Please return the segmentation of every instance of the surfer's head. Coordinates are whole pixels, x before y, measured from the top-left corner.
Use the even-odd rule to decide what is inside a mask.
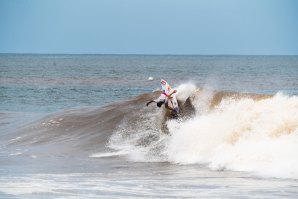
[[[164,102],[165,101],[159,101],[158,103],[157,101],[157,106],[160,107],[161,107]]]

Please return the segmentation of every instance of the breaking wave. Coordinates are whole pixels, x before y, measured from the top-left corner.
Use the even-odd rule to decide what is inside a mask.
[[[165,116],[164,110],[159,110],[155,113],[150,110],[140,115],[137,122],[132,121],[128,118],[124,120],[118,131],[111,137],[109,147],[115,150],[125,152],[127,158],[133,161],[164,161],[176,164],[203,164],[214,170],[247,171],[259,176],[285,178],[298,178],[298,96],[287,96],[280,93],[272,96],[226,92],[218,92],[196,89],[191,85],[183,85],[178,88],[180,92],[177,96],[184,109],[191,107],[193,112],[189,111],[183,115],[181,119],[171,119],[161,122]],[[186,104],[188,98],[190,103]]]
[[[298,96],[289,96],[279,93],[273,96],[208,90],[199,88],[191,84],[184,84],[179,86],[177,96],[182,112],[179,119],[171,119],[168,112],[164,108],[160,109],[154,105],[145,106],[146,102],[158,96],[158,91],[148,94],[144,94],[129,100],[115,103],[99,108],[91,107],[57,113],[37,121],[6,137],[7,142],[2,141],[1,148],[12,149],[18,148],[17,152],[9,149],[9,154],[25,155],[38,157],[43,155],[50,156],[56,156],[83,155],[92,158],[116,158],[120,156],[132,161],[153,162],[168,162],[174,164],[196,164],[205,165],[211,169],[218,170],[247,171],[259,176],[285,178],[298,178]]]

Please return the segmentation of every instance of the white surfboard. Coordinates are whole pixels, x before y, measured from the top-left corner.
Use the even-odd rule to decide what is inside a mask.
[[[167,95],[169,95],[173,90],[169,84],[164,80],[162,78],[161,82],[162,92],[166,94]],[[176,112],[179,113],[179,108],[178,103],[176,98],[176,94],[173,94],[169,100],[169,104],[168,105],[172,108],[178,111]]]

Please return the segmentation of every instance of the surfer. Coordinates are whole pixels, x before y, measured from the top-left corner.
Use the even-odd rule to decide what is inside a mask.
[[[174,117],[177,117],[179,113],[179,108],[177,100],[175,94],[178,91],[173,89],[172,89],[170,85],[164,80],[162,78],[161,82],[162,92],[161,94],[157,99],[149,101],[146,105],[148,106],[150,103],[155,102],[156,102],[158,107],[161,107],[164,103],[166,108],[171,111],[171,115]]]
[[[173,90],[171,93],[167,94],[166,92],[162,92],[160,96],[157,99],[149,101],[146,105],[147,106],[153,102],[157,103],[157,106],[160,107],[164,104],[165,104],[165,108],[166,108],[171,111],[171,115],[175,115],[175,116],[179,113],[179,109],[176,107],[177,108],[172,108],[172,106],[168,103],[172,103],[171,99],[173,98],[172,95],[177,92],[177,90]]]

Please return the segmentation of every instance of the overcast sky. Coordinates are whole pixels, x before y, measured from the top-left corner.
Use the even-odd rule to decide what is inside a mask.
[[[120,54],[221,54],[283,55],[285,54],[298,55],[298,0],[163,0],[0,0],[0,53],[39,53]]]

